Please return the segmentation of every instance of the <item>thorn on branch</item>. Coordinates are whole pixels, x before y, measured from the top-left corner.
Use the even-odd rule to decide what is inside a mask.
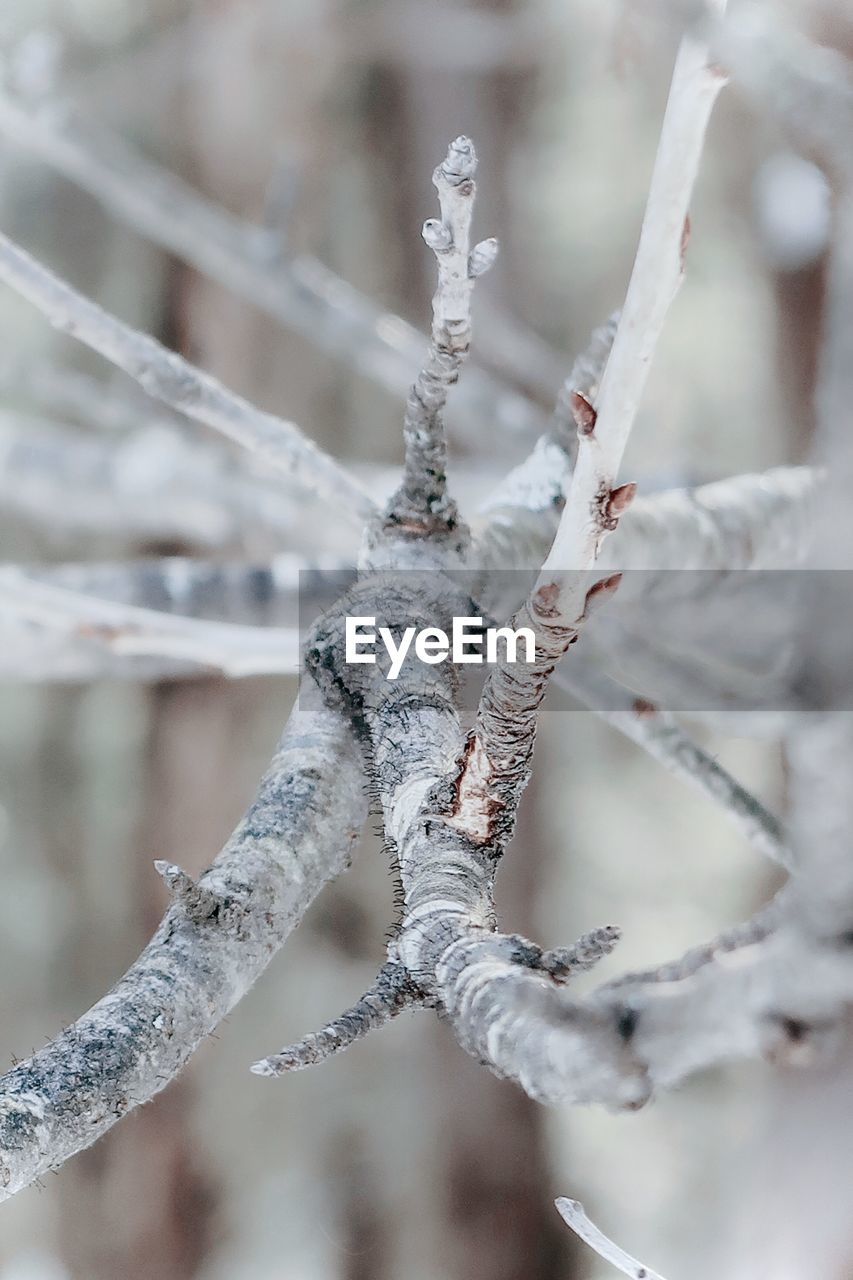
[[[194,923],[202,923],[217,917],[223,905],[223,901],[219,896],[200,885],[182,869],[176,865],[164,860],[156,860],[154,866],[166,885],[172,899]]]
[[[627,482],[618,486],[611,491],[607,507],[608,518],[614,522],[614,527],[620,517],[632,503],[637,491],[637,484],[633,482]]]
[[[584,934],[574,943],[569,946],[543,952],[537,967],[548,973],[556,982],[564,982],[576,974],[587,971],[597,964],[607,955],[611,953],[621,938],[621,930],[616,926],[604,926]]]
[[[347,1048],[370,1031],[383,1025],[405,1010],[420,1005],[422,997],[405,967],[395,961],[388,961],[380,970],[373,984],[352,1007],[317,1032],[310,1033],[294,1044],[252,1065],[250,1069],[256,1075],[271,1077],[317,1065]]]

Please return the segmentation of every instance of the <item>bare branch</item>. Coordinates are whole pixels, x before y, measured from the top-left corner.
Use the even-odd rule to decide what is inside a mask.
[[[664,1280],[660,1274],[648,1268],[626,1253],[596,1227],[587,1216],[582,1205],[576,1200],[560,1197],[555,1202],[558,1212],[570,1228],[605,1261],[610,1263],[618,1270],[633,1280]]]
[[[361,770],[349,731],[335,714],[316,704],[310,689],[305,689],[251,807],[218,858],[198,883],[196,905],[217,903],[209,912],[186,908],[186,895],[179,894],[145,951],[108,994],[55,1040],[0,1078],[0,1202],[101,1137],[122,1116],[166,1087],[198,1046],[246,992],[301,918],[322,886],[346,868],[364,813]]]
[[[555,679],[604,720],[643,748],[675,776],[681,778],[721,807],[754,848],[773,861],[790,870],[793,866],[793,858],[778,820],[712,756],[696,743],[672,716],[595,670],[579,656],[578,660],[566,665],[556,673]]]
[[[309,255],[285,257],[277,233],[240,220],[208,201],[172,174],[139,155],[121,139],[82,117],[69,103],[47,101],[34,105],[17,98],[8,84],[0,87],[0,132],[88,192],[114,216],[287,326],[396,395],[406,394],[422,362],[424,337],[398,316],[384,310]],[[543,416],[534,404],[482,369],[472,369],[457,399],[456,423],[469,432],[474,427],[525,433],[541,428]]]
[[[710,65],[707,48],[686,36],[678,52],[635,262],[610,357],[604,370],[597,405],[591,415],[576,405],[579,439],[578,457],[558,531],[542,572],[542,586],[558,580],[560,591],[552,603],[554,623],[574,624],[583,612],[585,592],[583,573],[594,564],[605,535],[614,528],[628,501],[616,503],[616,477],[664,322],[683,277],[689,206],[710,114],[723,82],[719,70]]]
[[[802,562],[808,548],[815,514],[816,498],[826,478],[811,467],[789,467],[733,477],[691,489],[673,489],[635,499],[621,518],[615,534],[604,543],[599,563],[614,570],[733,570],[788,567]],[[556,483],[547,491],[541,479],[560,474],[561,454],[541,441],[530,460],[529,485],[521,487],[521,467],[515,474],[520,485],[511,492],[502,487],[484,509],[486,523],[476,537],[475,559],[484,571],[537,568],[547,553],[563,507]]]
[[[403,481],[386,509],[386,524],[408,535],[424,537],[449,533],[457,525],[456,505],[448,498],[446,478],[447,456],[444,417],[449,388],[456,384],[471,344],[471,296],[475,279],[489,269],[497,255],[497,241],[487,240],[470,248],[470,230],[475,194],[476,153],[470,139],[461,136],[451,144],[445,159],[436,169],[432,178],[439,195],[441,219],[428,219],[423,226],[423,238],[436,255],[439,279],[434,297],[431,341],[427,359],[408,397],[404,421],[405,461]]]
[[[555,665],[578,636],[583,621],[618,587],[618,574],[589,586],[588,578],[606,534],[615,529],[634,496],[635,484],[616,485],[617,473],[664,319],[681,281],[687,212],[710,113],[722,83],[719,73],[709,64],[707,49],[685,36],[677,56],[634,267],[610,356],[604,369],[597,406],[578,392],[572,402],[578,427],[578,456],[555,539],[530,597],[513,619],[512,628],[529,627],[537,637],[536,658],[522,673],[505,661],[494,666],[487,680],[459,784],[460,806],[475,825],[498,812],[504,824],[511,823],[521,794],[528,780],[539,708]]]
[[[36,527],[40,534],[58,539],[108,537],[117,551],[147,543],[175,542],[204,550],[236,548],[266,555],[286,538],[292,544],[298,540],[303,503],[287,490],[280,477],[265,478],[243,474],[223,452],[164,425],[143,426],[126,435],[105,438],[27,415],[0,412],[0,509]]]
[[[0,278],[38,308],[56,329],[66,332],[105,357],[138,381],[144,390],[180,412],[208,426],[255,453],[310,491],[335,502],[335,510],[356,520],[368,516],[374,507],[364,491],[337,463],[308,440],[294,424],[257,409],[151,337],[131,328],[80,294],[4,236],[0,235]]]
[[[186,618],[105,600],[30,578],[17,568],[0,568],[0,621],[27,622],[68,635],[74,641],[84,640],[120,656],[165,658],[238,677],[262,674],[294,674],[299,668],[298,632],[293,628],[260,628]]]
[[[351,1008],[327,1024],[318,1032],[310,1033],[294,1044],[254,1064],[251,1069],[256,1075],[275,1076],[316,1065],[341,1052],[373,1030],[383,1025],[405,1010],[415,1007],[422,1001],[404,966],[389,961],[382,968],[371,986]]]

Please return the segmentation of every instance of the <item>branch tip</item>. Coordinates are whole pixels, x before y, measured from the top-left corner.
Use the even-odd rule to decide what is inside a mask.
[[[472,140],[463,134],[450,143],[446,157],[436,170],[433,179],[436,186],[442,181],[458,186],[472,179],[477,169],[477,156]]]
[[[404,966],[394,961],[388,961],[380,970],[374,982],[353,1006],[316,1032],[310,1033],[297,1042],[268,1057],[253,1064],[249,1069],[257,1076],[276,1077],[286,1073],[316,1065],[341,1052],[376,1028],[385,1024],[404,1010],[418,1005],[423,999]]]

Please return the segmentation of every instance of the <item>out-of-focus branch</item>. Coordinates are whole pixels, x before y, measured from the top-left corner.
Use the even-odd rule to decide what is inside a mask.
[[[663,1280],[662,1276],[639,1262],[629,1255],[605,1235],[601,1231],[588,1217],[582,1205],[576,1200],[560,1197],[555,1202],[558,1212],[570,1228],[605,1261],[610,1263],[618,1270],[633,1280]]]
[[[336,515],[345,515],[357,520],[370,514],[374,507],[366,494],[342,467],[305,437],[296,425],[261,411],[146,334],[136,331],[79,293],[4,236],[0,235],[0,278],[38,308],[56,328],[78,339],[135,378],[144,390],[185,415],[208,426],[256,454],[309,491],[334,502]]]
[[[297,626],[300,603],[312,607],[345,589],[352,577],[352,568],[345,560],[332,556],[309,559],[290,553],[282,553],[267,561],[248,563],[184,557],[168,557],[122,561],[73,562],[42,567],[22,566],[20,570],[30,581],[76,593],[100,597],[106,602],[195,619],[259,628]]]
[[[23,358],[7,352],[0,365],[0,388],[11,403],[56,421],[69,422],[118,435],[128,434],[143,427],[156,427],[165,432],[186,429],[183,417],[165,410],[157,401],[144,396],[130,381],[120,386],[121,374],[116,372],[108,379],[96,377],[55,360],[30,355]]]
[[[46,630],[63,632],[72,641],[85,640],[123,657],[163,657],[236,677],[264,674],[294,674],[299,668],[298,630],[291,628],[260,628],[186,618],[103,599],[32,579],[18,569],[0,567],[0,623],[30,623]]]
[[[700,7],[701,27],[717,58],[735,82],[754,98],[763,112],[769,114],[788,132],[794,143],[825,167],[842,184],[853,178],[853,149],[850,144],[850,131],[853,126],[853,70],[850,62],[839,51],[816,45],[784,24],[775,8],[764,0],[735,10],[724,22],[708,1]]]
[[[728,570],[790,568],[803,563],[808,551],[822,479],[820,472],[810,467],[783,467],[761,473],[736,476],[692,489],[671,489],[634,502],[614,535],[604,546],[600,560],[603,565],[622,570]]]
[[[792,856],[779,821],[712,756],[693,739],[673,716],[593,668],[581,654],[576,660],[563,666],[555,675],[555,680],[600,717],[645,750],[676,777],[683,779],[722,809],[755,849],[765,856],[790,870],[793,865]]]
[[[820,471],[810,467],[787,467],[733,477],[691,489],[677,488],[635,499],[621,519],[616,533],[603,544],[599,564],[621,570],[733,570],[791,567],[802,562],[808,550],[822,478]],[[477,539],[477,562],[487,569],[528,569],[542,562],[559,518],[559,505],[553,494],[549,506],[537,508],[525,504],[533,491],[518,489],[515,496],[493,506],[491,499],[485,509],[488,521]]]
[[[155,683],[211,675],[211,668],[183,659],[148,656],[119,655],[103,644],[89,638],[18,621],[9,623],[3,619],[0,623],[0,682],[20,684],[85,684],[101,681],[119,681],[139,683]]]
[[[89,192],[111,213],[175,255],[397,395],[406,394],[421,365],[424,337],[403,320],[384,310],[309,255],[283,257],[280,238],[272,231],[240,220],[206,200],[171,173],[139,155],[122,140],[83,118],[66,102],[44,102],[34,106],[19,98],[8,85],[0,86],[0,132]],[[543,413],[532,403],[483,370],[471,369],[457,400],[456,423],[479,439],[483,429],[531,432],[542,426]]]
[[[614,316],[604,325],[594,330],[587,349],[579,355],[561,389],[548,431],[539,438],[529,456],[509,473],[481,509],[486,521],[476,539],[476,560],[486,570],[492,568],[507,569],[541,564],[553,540],[565,502],[565,490],[576,453],[576,428],[571,413],[572,397],[581,396],[586,403],[595,404],[603,371],[612,347],[618,317]]]
[[[55,539],[92,535],[110,538],[117,548],[148,543],[176,542],[200,549],[237,548],[264,554],[286,541],[298,542],[304,505],[299,495],[288,493],[280,478],[254,477],[241,470],[223,452],[164,425],[143,426],[127,434],[107,437],[73,429],[26,414],[0,411],[0,508]]]
[[[299,921],[322,886],[346,868],[363,819],[365,804],[359,758],[347,726],[305,689],[250,809],[217,859],[196,885],[164,864],[163,872],[173,892],[173,903],[148,947],[108,994],[52,1042],[0,1078],[0,1201],[6,1199],[102,1136],[122,1115],[151,1098],[175,1077],[197,1047],[246,992]]]

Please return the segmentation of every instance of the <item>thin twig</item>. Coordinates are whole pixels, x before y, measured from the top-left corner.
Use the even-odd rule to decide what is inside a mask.
[[[0,621],[27,622],[102,646],[115,654],[131,657],[155,656],[190,663],[237,678],[260,674],[294,674],[299,668],[298,631],[292,628],[261,628],[187,618],[105,600],[32,579],[17,569],[0,568]]]
[[[182,413],[210,427],[253,452],[318,496],[335,502],[335,512],[356,519],[368,517],[374,508],[370,498],[339,464],[308,440],[295,424],[259,410],[147,334],[136,331],[78,292],[0,233],[0,278],[38,308],[54,327],[78,339],[133,377],[147,392]]]
[[[756,850],[788,870],[793,869],[793,857],[778,819],[685,731],[675,718],[593,668],[580,657],[578,661],[566,665],[555,674],[555,680],[604,720],[645,750],[675,776],[685,780],[720,807]]]
[[[664,1280],[660,1274],[650,1269],[629,1255],[611,1240],[590,1220],[580,1202],[560,1196],[555,1202],[558,1211],[565,1222],[578,1236],[604,1260],[633,1280]]]
[[[470,231],[475,195],[476,154],[470,138],[460,137],[450,144],[447,155],[432,177],[439,196],[441,219],[428,218],[423,227],[423,238],[436,256],[439,277],[434,297],[431,339],[427,358],[409,394],[404,420],[405,459],[403,481],[386,510],[386,524],[409,536],[427,537],[449,533],[457,524],[457,508],[447,494],[447,450],[444,417],[450,387],[457,383],[471,344],[471,297],[475,279],[489,270],[497,255],[497,242],[491,238],[470,248]]]
[[[6,85],[0,87],[0,132],[89,193],[113,215],[250,303],[399,397],[407,392],[421,364],[424,337],[400,317],[383,309],[310,255],[284,256],[277,232],[240,220],[207,200],[173,174],[140,155],[128,144],[63,101],[25,102]],[[531,433],[544,424],[544,416],[535,404],[483,369],[472,369],[457,401],[456,423],[475,439],[496,428],[515,433]]]

